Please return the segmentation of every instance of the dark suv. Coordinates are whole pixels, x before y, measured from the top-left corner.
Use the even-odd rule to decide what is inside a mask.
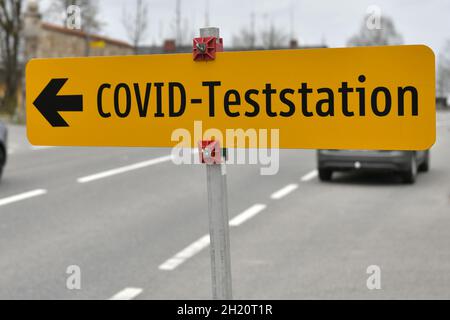
[[[354,150],[318,150],[318,170],[320,180],[325,181],[331,180],[334,171],[359,170],[368,170],[391,171],[400,173],[405,183],[415,183],[418,170],[425,172],[429,170],[429,150],[421,151],[384,151],[372,150],[368,151]]]
[[[6,164],[7,156],[7,128],[5,124],[0,121],[0,178],[1,178],[5,164]]]

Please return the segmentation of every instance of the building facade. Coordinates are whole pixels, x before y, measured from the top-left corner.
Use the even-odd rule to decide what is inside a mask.
[[[42,21],[42,18],[36,1],[30,1],[24,15],[24,25],[25,55],[26,60],[33,58],[77,57],[92,56],[129,55],[134,54],[134,47],[126,42],[98,35],[90,34],[81,30],[72,29]]]
[[[70,29],[65,27],[43,21],[39,9],[37,1],[33,0],[29,0],[23,18],[23,50],[20,59],[20,67],[18,71],[23,78],[24,74],[23,70],[27,62],[33,58],[50,58],[73,57],[98,56],[131,55],[135,53],[135,48],[127,42],[85,32],[81,30]],[[25,92],[23,79],[19,85],[18,94],[18,107],[16,116],[22,121],[25,117],[25,107],[24,102]],[[4,70],[0,70],[0,100],[3,96],[4,92]]]

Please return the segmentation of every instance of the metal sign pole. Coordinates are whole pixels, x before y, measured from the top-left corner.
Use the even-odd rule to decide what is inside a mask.
[[[210,244],[211,262],[213,299],[232,299],[231,263],[230,254],[229,230],[227,197],[227,188],[225,166],[224,162],[216,164],[206,164],[207,178],[208,200],[209,223],[211,246]]]
[[[222,151],[218,142],[210,142],[200,149],[201,156],[206,164],[207,180],[210,245],[212,280],[212,289],[213,299],[223,300],[232,299],[231,260],[230,255],[229,224],[227,198],[226,168],[224,159],[226,155],[221,155]],[[200,37],[205,38],[210,37],[214,37],[219,41],[219,28],[200,28]]]

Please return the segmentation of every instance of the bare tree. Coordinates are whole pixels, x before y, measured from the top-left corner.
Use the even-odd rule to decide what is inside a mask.
[[[196,34],[193,28],[192,29],[192,24],[188,18],[184,18],[183,21],[183,29],[181,35],[181,45],[185,46],[189,46],[192,44],[192,40],[195,36]]]
[[[450,95],[450,40],[448,40],[438,59],[437,78],[437,85],[436,89],[438,97],[445,97]]]
[[[256,36],[250,29],[243,27],[239,32],[239,34],[233,35],[232,42],[232,43],[234,47],[251,49],[255,47],[256,43]]]
[[[266,22],[266,29],[256,31],[255,24],[255,16],[252,12],[250,19],[250,24],[240,29],[239,33],[234,35],[232,39],[233,46],[236,47],[248,49],[253,49],[258,45],[262,45],[266,49],[271,49],[281,47],[287,44],[288,35],[281,29],[275,26],[273,22],[269,23],[268,15],[265,16]]]
[[[264,47],[264,48],[271,49],[283,46],[286,42],[288,38],[286,34],[282,30],[278,28],[272,23],[271,23],[268,29],[263,31],[261,35],[261,40]]]
[[[191,42],[195,34],[191,26],[191,24],[188,18],[184,18],[182,12],[183,12],[181,0],[176,0],[175,5],[175,13],[174,20],[171,25],[171,29],[173,30],[173,35],[177,46],[189,45]]]
[[[361,26],[359,33],[355,35],[348,40],[348,46],[375,46],[396,45],[404,43],[402,37],[396,30],[393,20],[389,17],[383,16],[378,17],[379,21],[378,26],[370,26],[368,22],[373,17],[370,15],[366,15]]]
[[[182,40],[181,29],[181,0],[176,0],[175,5],[175,26],[174,24],[175,31],[175,40],[177,45],[181,44]]]
[[[139,45],[144,38],[148,27],[148,3],[143,0],[135,0],[135,8],[134,14],[131,14],[124,9],[123,20],[123,25],[126,30],[128,36],[134,47],[136,53]]]
[[[233,35],[232,42],[233,46],[235,47],[253,49],[256,45],[256,38],[254,14],[252,13],[249,27],[243,27],[238,34]]]
[[[99,11],[98,6],[98,1],[92,0],[52,0],[51,4],[47,11],[45,15],[47,20],[56,21],[63,24],[66,27],[70,18],[67,14],[67,8],[72,5],[78,6],[81,10],[81,29],[89,33],[99,33],[103,24],[100,20],[98,16]]]
[[[17,106],[17,95],[20,78],[18,61],[19,59],[20,41],[21,39],[20,34],[22,27],[22,18],[23,0],[0,0],[0,41],[1,61],[5,76],[5,90],[2,105],[3,110],[11,114],[14,112]]]
[[[98,17],[98,1],[94,0],[52,0],[51,4],[46,14],[46,19],[52,19],[52,21],[58,21],[66,27],[71,25],[72,17],[66,13],[69,6],[75,5],[79,7],[81,11],[81,28],[85,33],[85,55],[89,57],[91,50],[91,34],[100,32],[101,28],[103,24]]]

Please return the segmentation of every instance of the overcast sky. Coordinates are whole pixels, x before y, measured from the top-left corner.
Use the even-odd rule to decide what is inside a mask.
[[[233,35],[238,33],[241,28],[250,24],[250,17],[253,11],[255,17],[257,29],[266,26],[271,22],[289,34],[292,28],[295,36],[301,44],[319,44],[324,41],[328,46],[333,47],[345,46],[347,39],[358,31],[364,15],[370,5],[376,5],[380,8],[382,13],[393,18],[397,31],[403,35],[405,43],[412,44],[428,44],[437,54],[444,46],[445,40],[450,38],[450,0],[285,0],[181,0],[182,14],[184,29],[188,37],[205,24],[205,7],[208,2],[210,25],[220,27],[225,44],[231,43]],[[145,40],[145,44],[161,43],[161,38],[174,37],[175,5],[176,0],[147,0],[149,4],[149,30]],[[104,23],[103,34],[112,37],[127,40],[122,20],[124,10],[131,10],[136,0],[100,0],[100,18]]]

